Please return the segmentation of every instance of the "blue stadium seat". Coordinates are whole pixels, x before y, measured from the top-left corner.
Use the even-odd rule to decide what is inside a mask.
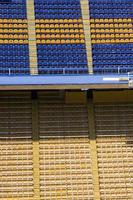
[[[127,73],[131,71],[133,71],[133,49],[133,44],[128,44],[129,43],[125,44],[93,44],[92,48],[93,60],[94,72],[97,73]]]
[[[3,19],[25,19],[27,15],[26,12],[26,0],[13,0],[11,1],[7,2],[9,3],[4,3],[0,1],[0,18]]]
[[[38,19],[71,19],[75,19],[82,18],[80,3],[80,0],[47,0],[35,0],[35,17]]]
[[[132,0],[89,0],[90,6],[90,14],[91,18],[104,18],[102,19],[111,18],[133,18],[133,14],[132,9],[133,11],[133,5]]]
[[[39,45],[37,46],[38,52],[38,59],[39,73],[41,74],[45,74],[47,70],[47,73],[52,72],[58,74],[59,69],[60,69],[60,73],[64,73],[73,72],[78,74],[79,73],[83,71],[83,73],[87,73],[88,68],[87,65],[87,61],[85,45],[81,44],[51,44],[47,45]]]
[[[28,45],[24,45],[10,44],[1,44],[0,47],[0,75],[11,74],[9,75],[22,74],[28,74],[30,73],[29,66],[29,52]]]

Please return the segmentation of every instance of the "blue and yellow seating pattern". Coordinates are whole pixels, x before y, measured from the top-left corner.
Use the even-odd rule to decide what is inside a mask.
[[[89,66],[87,60],[85,33],[82,16],[81,4],[80,0],[34,0],[35,18],[35,24],[38,66],[39,74],[87,74]],[[88,2],[90,10],[90,19],[89,21],[91,30],[91,41],[93,65],[93,69],[94,73],[126,73],[133,70],[133,65],[132,53],[133,45],[133,22],[132,5],[130,0],[121,0],[115,1],[107,0],[90,0]],[[29,74],[30,63],[29,62],[29,47],[28,22],[26,8],[26,0],[13,0],[6,3],[0,2],[0,41],[2,56],[2,63],[0,67],[0,74],[7,73],[8,75],[10,69],[12,74]],[[19,53],[21,52],[23,64],[16,61],[16,56],[20,58]],[[12,51],[12,57],[5,57],[9,50]],[[14,63],[16,63],[14,68]]]
[[[91,35],[92,48],[93,62],[93,67],[94,73],[125,73],[129,72],[133,70],[133,61],[132,57],[133,53],[133,14],[132,9],[133,11],[133,3],[129,0],[120,0],[114,1],[108,0],[89,0],[90,9],[90,13]]]
[[[25,70],[25,74],[29,74],[29,58],[28,37],[28,26],[27,19],[26,4],[26,0],[15,0],[9,1],[5,0],[7,1],[0,1],[0,53],[1,57],[0,62],[0,75],[9,75],[10,73],[15,75],[18,74],[23,74]]]

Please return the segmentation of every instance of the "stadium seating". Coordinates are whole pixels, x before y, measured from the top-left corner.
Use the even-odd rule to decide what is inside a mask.
[[[133,70],[133,63],[132,59],[133,49],[133,26],[132,22],[133,14],[132,9],[133,11],[133,5],[130,0],[114,0],[116,1],[108,0],[90,0],[89,2],[90,6],[90,10],[91,34],[93,61],[94,73],[100,74],[103,73],[127,73]]]
[[[29,56],[28,37],[28,29],[26,9],[26,0],[15,0],[9,1],[5,0],[7,1],[0,1],[0,75],[28,75],[29,73]]]
[[[0,0],[0,46],[2,54],[1,53],[2,58],[0,62],[0,75],[28,75],[33,70],[29,67],[36,67],[36,73],[43,74],[86,74],[93,71],[97,74],[106,73],[127,73],[133,70],[132,52],[133,44],[133,22],[132,24],[133,15],[132,11],[133,5],[130,0],[92,0],[88,1],[90,12],[90,20],[89,20],[91,31],[91,44],[87,42],[86,37],[87,37],[84,25],[87,21],[84,15],[83,9],[80,0],[34,0],[34,8],[35,12],[35,16],[28,16],[27,20],[27,11],[26,0]],[[35,17],[35,34],[34,38],[30,38],[29,29],[32,27],[28,27],[30,17],[34,20]],[[29,42],[31,50],[33,40],[35,53],[31,56],[29,52]],[[90,45],[89,50],[92,46],[92,58],[89,57],[88,52],[88,45]],[[37,59],[32,57],[36,54],[35,46],[37,45]],[[7,59],[8,49],[13,52]],[[92,66],[87,66],[93,64],[93,69],[89,70]],[[32,64],[36,59],[38,63]],[[94,61],[90,63],[89,60],[93,60]],[[18,61],[21,57],[21,62]]]
[[[133,44],[128,44],[129,43],[125,44],[94,44],[92,45],[93,59],[94,72],[97,73],[126,73],[132,71],[133,71],[133,61],[132,57],[133,53]]]
[[[56,73],[63,74],[67,74],[71,73],[75,74],[84,73],[86,72],[87,74],[87,61],[85,52],[85,48],[84,44],[50,44],[48,45],[38,45],[38,58],[39,72],[40,74],[53,73],[58,74]],[[49,68],[49,72],[48,70]]]
[[[35,0],[35,15],[37,19],[78,19],[83,17],[81,15],[80,0],[50,0],[52,1],[46,0]],[[74,9],[74,13],[73,11]]]
[[[22,44],[0,44],[0,75],[10,75],[25,74],[29,74],[29,62],[28,49],[28,45]]]
[[[91,18],[101,19],[120,18],[127,18],[125,19],[131,18],[133,17],[132,10],[133,7],[132,2],[131,0],[91,0],[87,1],[90,3],[90,14]]]
[[[40,149],[40,192],[41,200],[46,199],[46,200],[63,199],[67,200],[68,199],[72,200],[73,199],[77,200],[82,199],[93,199],[93,189],[91,169],[90,146],[90,142],[88,135],[87,113],[86,106],[81,104],[68,104],[64,103],[64,96],[59,94],[58,92],[40,92],[38,96],[39,96],[39,105],[40,143],[39,141]]]
[[[132,116],[133,110],[133,104],[127,103],[129,104],[108,103],[104,104],[103,103],[95,105],[95,119],[97,138],[97,145],[98,163],[99,173],[100,189],[101,199],[126,200],[130,200],[133,198],[132,194],[133,182],[133,173],[132,169],[133,165],[133,141],[132,126],[133,120]]]
[[[84,34],[82,18],[80,4],[80,0],[59,0],[61,1],[55,0],[48,1],[46,0],[35,0],[35,6],[36,28],[37,47],[38,57],[38,64],[39,74],[84,74],[88,73],[88,68],[87,64],[86,51]]]
[[[10,0],[12,1],[6,0],[7,1],[2,0],[2,1],[0,0],[0,18],[3,19],[26,19],[26,0]]]
[[[11,92],[5,93],[0,92],[0,117],[1,121],[0,126],[0,180],[0,200],[14,199],[27,200],[33,199],[33,163],[32,159],[33,155],[32,146],[32,139],[31,116],[31,110],[30,97],[30,93],[22,92],[15,93]]]

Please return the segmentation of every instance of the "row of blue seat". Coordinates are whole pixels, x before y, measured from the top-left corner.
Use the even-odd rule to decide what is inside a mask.
[[[36,19],[77,19],[81,18],[81,15],[80,14],[76,15],[78,14],[64,14],[66,13],[60,14],[55,14],[57,13],[53,14],[45,14],[47,13],[42,14],[41,11],[39,14],[38,11],[35,15]]]
[[[74,5],[72,4],[79,5],[80,4],[80,0],[49,0],[51,1],[47,0],[35,0],[35,3],[42,4],[46,4],[47,5],[52,4],[50,5],[54,5],[58,4],[57,5],[59,4],[66,5],[64,4],[69,5]]]
[[[115,74],[113,73],[120,74],[125,74],[126,73],[127,74],[129,72],[133,72],[133,67],[126,67],[128,66],[120,68],[116,67],[111,67],[113,66],[107,67],[109,66],[102,68],[101,67],[97,68],[94,67],[94,73],[97,74]]]
[[[3,19],[25,19],[27,17],[26,6],[26,0],[13,0],[9,1],[5,3],[4,4],[1,0],[0,3],[0,18]]]
[[[99,18],[97,19],[101,18],[99,19],[107,19],[111,18],[115,19],[124,18],[133,18],[132,15],[133,14],[123,14],[125,13],[121,14],[118,13],[114,14],[90,14],[90,18],[95,19]]]
[[[117,59],[113,60],[115,59],[105,60],[100,59],[102,60],[100,60],[96,59],[98,60],[93,59],[93,65],[97,64],[98,65],[103,65],[101,64],[105,65],[103,64],[110,65],[125,65],[130,64],[128,65],[133,65],[133,60],[132,59],[128,60],[128,59],[123,60]]]
[[[39,74],[48,74],[46,75],[53,74],[65,74],[63,75],[67,74],[71,75],[69,74],[88,74],[88,69],[86,68],[87,69],[83,68],[64,68],[66,69],[61,68],[63,69],[59,68],[54,69],[44,68],[45,69],[39,68],[38,71],[39,69]]]
[[[75,53],[75,49],[76,47],[76,52],[81,51],[85,52],[86,47],[85,46],[84,44],[48,44],[44,45],[37,45],[38,52],[39,50],[42,51],[44,50],[52,52],[53,51],[57,52],[58,50],[62,52],[63,50],[68,52],[71,51],[69,52],[74,51]]]
[[[102,19],[111,18],[133,18],[133,14],[132,9],[133,11],[133,5],[132,0],[88,0],[88,1],[90,5],[90,17],[93,18],[104,18]]]
[[[49,0],[51,1],[43,0],[35,0],[35,14],[36,18],[42,19],[40,18],[53,19],[61,19],[59,18],[66,19],[73,19],[82,18],[80,3],[80,0],[66,0],[68,1],[62,0]]]
[[[115,44],[93,44],[93,48],[94,47],[98,49],[101,48],[102,49],[107,47],[108,48],[115,48],[113,47],[117,48],[115,47],[120,48],[125,48],[123,47],[127,48],[131,48],[132,49],[133,48],[133,44],[132,43],[128,43],[122,44],[117,43]]]
[[[88,0],[89,2],[95,4],[100,4],[102,3],[105,4],[103,3],[108,4],[132,4],[132,0]]]
[[[92,47],[93,62],[94,72],[97,73],[102,73],[104,70],[104,73],[111,72],[113,73],[113,70],[118,71],[120,72],[118,73],[126,73],[129,71],[133,70],[133,61],[132,57],[133,53],[133,44],[93,44]]]
[[[59,44],[57,45],[37,45],[38,55],[38,63],[39,69],[42,68],[46,69],[47,68],[54,69],[58,68],[62,69],[71,68],[73,69],[78,68],[88,69],[87,64],[86,50],[85,45],[81,44],[77,45],[73,44]]]
[[[20,4],[25,3],[25,0],[0,0],[0,4],[6,5],[9,4],[19,4],[22,3]]]
[[[17,69],[21,68],[23,71],[23,69],[27,69],[28,71],[29,67],[29,49],[28,45],[24,44],[19,45],[17,44],[0,44],[0,67],[1,71],[2,71],[3,68],[3,74],[5,69],[11,69],[16,67],[16,69],[19,68]],[[2,72],[0,72],[1,74]]]
[[[122,60],[125,59],[123,60],[128,59],[132,59],[133,58],[133,54],[123,54],[125,53],[121,54],[117,54],[113,53],[115,54],[109,53],[110,54],[104,53],[106,54],[93,54],[93,59],[97,60],[101,59],[100,60],[106,59],[104,60],[113,59],[120,59]]]

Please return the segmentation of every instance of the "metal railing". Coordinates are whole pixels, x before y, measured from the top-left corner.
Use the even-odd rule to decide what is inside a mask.
[[[57,68],[52,67],[48,68],[49,67],[38,67],[38,69],[34,68],[17,68],[10,67],[12,68],[4,67],[0,67],[0,76],[8,76],[27,75],[45,75],[73,75],[88,74],[88,67],[84,68],[76,67],[78,68],[72,67],[65,67],[67,68],[55,67]],[[97,67],[99,68],[94,67],[94,74],[97,75],[115,75],[113,74],[117,75],[124,74],[128,75],[128,77],[133,77],[133,69],[132,67],[128,68],[118,67],[119,68],[109,67],[103,68]],[[32,70],[32,74],[31,73]],[[90,75],[92,75],[91,73]]]

